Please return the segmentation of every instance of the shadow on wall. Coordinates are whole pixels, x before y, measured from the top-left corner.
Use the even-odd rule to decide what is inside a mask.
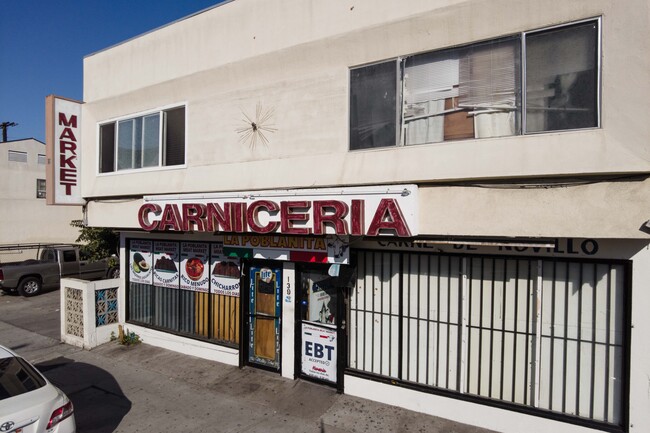
[[[35,365],[45,377],[62,390],[73,402],[78,433],[110,433],[116,430],[124,416],[130,411],[132,403],[123,393],[115,378],[105,370],[92,365],[68,359],[62,357]]]

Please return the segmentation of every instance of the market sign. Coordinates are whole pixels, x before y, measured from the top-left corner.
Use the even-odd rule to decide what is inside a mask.
[[[46,156],[47,160],[46,177],[46,198],[47,204],[68,205],[83,205],[85,202],[81,195],[80,179],[81,169],[80,165],[81,159],[81,103],[49,94],[46,98]]]
[[[237,194],[201,194],[166,196],[147,196],[138,212],[139,226],[146,231],[209,232],[299,235],[385,236],[409,237],[418,235],[417,185],[392,186],[357,188],[268,191]]]

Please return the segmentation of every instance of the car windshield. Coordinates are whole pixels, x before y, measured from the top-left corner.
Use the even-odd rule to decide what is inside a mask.
[[[12,397],[43,387],[46,383],[42,377],[34,368],[21,358],[13,357],[0,358],[0,400]]]

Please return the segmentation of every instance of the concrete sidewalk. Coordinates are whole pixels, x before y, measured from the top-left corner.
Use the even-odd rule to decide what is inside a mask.
[[[12,305],[20,302],[20,310],[46,300],[0,297],[0,343],[13,349],[38,366],[49,379],[67,393],[73,402],[79,432],[145,432],[182,431],[205,432],[296,432],[307,433],[414,432],[481,433],[485,430],[345,395],[339,395],[332,389],[301,380],[287,380],[276,374],[251,368],[240,369],[143,344],[127,347],[109,343],[89,351],[63,344],[42,332],[26,329],[14,320]]]

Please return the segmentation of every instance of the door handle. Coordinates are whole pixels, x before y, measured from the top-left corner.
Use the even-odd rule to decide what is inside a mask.
[[[344,320],[341,321],[340,329],[344,330],[345,328],[346,330],[346,321]]]

